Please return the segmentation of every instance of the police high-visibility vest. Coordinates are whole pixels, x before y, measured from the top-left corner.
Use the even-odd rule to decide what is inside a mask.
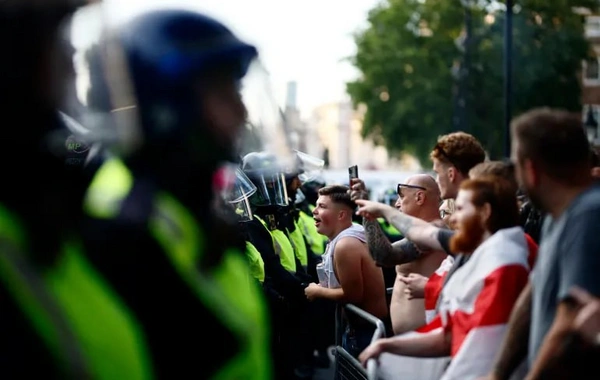
[[[149,230],[161,246],[180,276],[196,293],[200,302],[215,314],[234,334],[238,339],[240,348],[238,353],[214,374],[213,379],[270,379],[272,375],[268,342],[269,336],[266,307],[261,288],[255,283],[253,287],[239,280],[250,276],[247,261],[239,251],[232,249],[228,250],[218,266],[207,271],[198,268],[197,264],[200,260],[205,248],[203,232],[192,214],[172,196],[166,193],[159,193],[155,199],[154,210],[149,222]],[[111,159],[103,164],[96,174],[90,186],[86,197],[85,208],[90,215],[100,218],[112,218],[118,214],[121,204],[131,190],[133,183],[133,177],[126,166],[119,159]]]
[[[306,268],[308,264],[308,253],[304,239],[301,229],[296,221],[294,221],[295,228],[292,232],[288,230],[288,235],[289,239],[292,244],[294,250],[295,256],[299,261],[302,266]]]
[[[153,379],[152,370],[144,336],[137,321],[110,286],[88,261],[75,240],[65,242],[60,255],[53,265],[41,271],[30,263],[27,253],[27,233],[18,219],[5,208],[0,205],[0,281],[12,296],[39,336],[42,343],[56,359],[58,370],[63,372],[63,378],[108,379],[126,378],[131,379]]]
[[[246,241],[246,255],[249,262],[249,266],[250,272],[252,277],[259,281],[260,283],[264,283],[265,273],[264,262],[260,254],[260,253],[254,245],[248,241]]]
[[[300,211],[299,214],[298,226],[302,229],[302,232],[314,254],[321,255],[324,253],[325,245],[322,236],[318,232],[315,223],[314,218],[303,211]]]
[[[278,229],[270,230],[266,222],[256,215],[254,215],[254,218],[260,221],[265,228],[270,234],[273,240],[273,246],[276,254],[279,256],[281,265],[287,270],[294,273],[296,272],[295,252],[293,247],[289,239],[286,234],[282,231]]]
[[[322,242],[322,247],[323,254],[329,241],[329,239],[324,235],[319,234],[320,237]],[[316,208],[314,205],[309,205],[309,209],[311,213],[312,214]],[[314,226],[314,218],[313,221],[313,226],[315,227],[315,231],[317,231],[316,228],[316,226]],[[318,232],[317,233],[318,235]]]
[[[387,234],[391,236],[396,236],[401,237],[402,235],[394,226],[389,223],[383,218],[382,218],[377,219],[377,220],[381,227],[383,231]]]

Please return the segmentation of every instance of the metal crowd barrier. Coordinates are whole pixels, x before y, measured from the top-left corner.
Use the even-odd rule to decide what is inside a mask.
[[[336,343],[335,380],[377,380],[378,365],[377,360],[373,359],[368,361],[366,370],[356,358],[355,358],[343,348],[341,342],[343,333],[345,329],[344,323],[342,319],[342,307],[341,305],[336,308]],[[371,342],[375,341],[386,336],[386,329],[383,322],[371,314],[351,304],[347,304],[343,306],[346,313],[351,313],[356,315],[360,318],[375,326],[375,330]]]
[[[394,287],[390,287],[386,289],[386,300],[389,310],[389,308],[391,304],[391,300],[393,292]]]

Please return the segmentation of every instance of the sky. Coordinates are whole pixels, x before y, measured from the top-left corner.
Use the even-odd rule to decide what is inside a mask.
[[[297,102],[303,117],[308,117],[315,106],[329,102],[341,101],[348,98],[345,92],[345,83],[358,77],[358,72],[345,58],[353,55],[356,51],[352,36],[353,32],[365,27],[368,11],[378,4],[380,0],[302,0],[298,1],[280,0],[104,0],[110,5],[111,15],[116,20],[125,19],[141,11],[157,7],[176,6],[198,10],[223,22],[243,39],[257,46],[263,64],[269,72],[275,99],[282,107],[285,103],[286,85],[288,81],[297,81]]]

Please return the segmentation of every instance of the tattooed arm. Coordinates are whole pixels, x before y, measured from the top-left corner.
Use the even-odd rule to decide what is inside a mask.
[[[419,257],[421,253],[414,244],[405,238],[392,244],[386,236],[377,220],[368,220],[364,218],[363,223],[366,233],[366,239],[370,254],[377,264],[381,266],[390,267],[410,262],[415,260]]]
[[[359,207],[357,214],[361,215],[367,219],[373,220],[379,217],[383,217],[401,233],[406,238],[422,248],[437,250],[445,250],[438,238],[439,228],[423,220],[407,215],[388,205],[381,203],[358,199],[354,201]]]
[[[383,217],[399,231],[403,234],[404,237],[420,247],[436,250],[444,250],[438,239],[438,233],[440,228],[433,225],[423,220],[405,214],[391,207],[386,207],[382,213]]]

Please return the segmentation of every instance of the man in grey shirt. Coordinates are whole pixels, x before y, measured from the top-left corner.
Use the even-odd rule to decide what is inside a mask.
[[[531,278],[533,289],[532,321],[528,357],[528,361],[531,369],[539,354],[545,338],[553,324],[556,312],[561,301],[569,297],[571,288],[576,285],[595,295],[600,295],[600,237],[597,230],[600,225],[600,186],[595,185],[578,196],[558,218],[554,219],[550,216],[546,218],[543,229],[543,238],[540,248],[539,260]]]
[[[571,377],[578,378],[574,371],[580,368],[569,368],[568,350],[565,344],[571,336],[571,327],[577,311],[570,299],[569,292],[573,286],[579,286],[593,295],[600,296],[600,236],[597,229],[600,224],[600,186],[593,184],[589,156],[589,146],[580,115],[557,110],[537,109],[524,114],[512,122],[512,159],[515,165],[517,179],[533,203],[548,214],[544,224],[537,262],[527,287],[521,295],[514,308],[502,348],[490,379],[508,379],[526,357],[529,365],[527,380]]]

